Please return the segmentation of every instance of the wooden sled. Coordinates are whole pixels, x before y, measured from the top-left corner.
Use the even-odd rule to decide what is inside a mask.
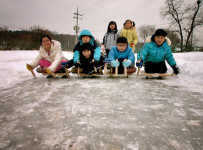
[[[147,78],[145,79],[151,78],[164,79],[167,77],[175,75],[174,74],[173,72],[172,74],[166,73],[146,73],[145,71],[141,71],[141,75],[145,77]]]
[[[46,72],[48,73],[41,73],[44,75],[51,75],[55,78],[58,76],[62,76],[67,75],[65,76],[70,77],[69,72],[66,67],[65,69],[65,73],[56,73],[52,72],[48,69],[46,69]],[[27,69],[31,72],[34,77],[36,78],[36,76],[33,69],[32,68],[29,64],[26,64]]]
[[[131,75],[133,73],[127,73],[127,69],[128,68],[124,67],[124,73],[122,74],[118,74],[118,67],[115,67],[115,72],[114,74],[111,67],[110,72],[107,73],[107,66],[109,62],[106,63],[105,61],[104,72],[104,76],[105,78],[107,74],[108,76],[109,74],[110,78],[128,78],[128,75]],[[117,58],[116,61],[118,61]]]

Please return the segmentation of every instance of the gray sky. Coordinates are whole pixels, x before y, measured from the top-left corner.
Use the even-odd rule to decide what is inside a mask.
[[[165,0],[0,0],[0,19],[1,21],[0,26],[7,25],[11,29],[16,29],[22,28],[29,29],[30,26],[38,25],[40,26],[59,33],[68,34],[75,34],[75,31],[73,29],[76,23],[76,19],[73,18],[77,8],[78,7],[80,14],[83,14],[82,19],[83,20],[79,20],[79,25],[81,30],[85,29],[89,29],[93,36],[101,41],[107,29],[108,24],[111,20],[116,21],[119,30],[122,29],[124,21],[128,19],[133,20],[136,24],[136,29],[142,25],[156,25],[156,28],[163,28],[168,26],[167,21],[162,19],[159,14],[161,6],[163,6]]]

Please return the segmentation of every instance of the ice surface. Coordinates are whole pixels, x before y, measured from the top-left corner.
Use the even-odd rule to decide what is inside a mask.
[[[203,59],[203,53],[198,52],[188,53],[178,53],[174,55],[181,72],[178,76],[174,76],[163,80],[147,80],[142,77],[136,77],[136,74],[124,79],[99,78],[93,79],[79,78],[75,75],[71,75],[69,79],[47,79],[43,76],[36,73],[37,79],[33,78],[30,72],[26,70],[25,64],[29,62],[37,56],[37,51],[0,51],[0,109],[0,149],[45,149],[102,150],[167,150],[174,149],[195,150],[203,149],[203,88],[203,67],[202,63]],[[70,60],[72,53],[63,52]],[[168,66],[169,72],[173,71]]]

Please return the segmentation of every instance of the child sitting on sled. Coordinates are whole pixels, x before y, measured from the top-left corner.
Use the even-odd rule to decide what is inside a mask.
[[[79,49],[80,57],[78,61],[79,62],[74,65],[76,66],[72,68],[72,73],[77,73],[77,69],[78,67],[80,68],[80,72],[82,73],[89,74],[97,72],[98,73],[102,73],[98,71],[101,70],[104,68],[104,58],[102,55],[99,60],[100,61],[95,61],[94,58],[94,47],[89,43],[83,43],[85,44],[81,45]],[[100,68],[102,69],[99,69]]]
[[[132,48],[129,47],[127,40],[125,37],[118,37],[116,44],[117,42],[116,46],[113,46],[110,51],[108,57],[110,59],[111,63],[111,67],[118,67],[118,73],[120,73],[120,74],[124,72],[124,67],[127,67],[127,73],[132,73],[136,72],[135,63],[134,64],[135,58],[133,51],[132,53]],[[118,62],[117,60],[118,58]]]
[[[79,64],[80,60],[79,62],[80,56],[80,52],[81,46],[85,43],[90,43],[92,45],[94,52],[94,56],[93,54],[94,61],[99,62],[100,60],[101,53],[101,49],[90,32],[89,30],[82,30],[79,36],[79,41],[75,46],[73,50],[74,52],[73,57],[74,58],[69,61],[64,63],[62,63],[62,67],[63,66],[67,68],[69,68],[75,65]]]
[[[40,66],[36,71],[40,73],[46,73],[47,71],[52,72],[56,72],[54,73],[60,72],[64,72],[66,71],[62,68],[61,67],[61,63],[66,62],[67,62],[67,59],[63,56],[62,52],[61,43],[55,40],[52,40],[50,36],[48,35],[43,35],[40,39],[41,47],[40,45],[39,53],[36,59],[35,59],[29,64],[27,64],[27,69],[31,71],[39,65]],[[53,76],[49,75],[48,74],[47,78],[51,78]]]
[[[138,60],[136,64],[138,67],[142,66],[142,63],[144,63],[144,68],[146,73],[165,73],[167,72],[167,68],[165,62],[166,59],[168,63],[172,68],[173,70],[176,75],[179,73],[179,69],[173,56],[170,46],[170,42],[168,38],[166,37],[167,35],[166,31],[162,29],[157,29],[159,30],[156,30],[154,35],[152,35],[151,39],[148,39],[148,43],[146,43],[137,55],[137,60]]]

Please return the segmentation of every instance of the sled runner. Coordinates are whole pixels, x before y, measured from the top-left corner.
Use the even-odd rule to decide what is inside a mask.
[[[46,71],[46,73],[41,73],[44,75],[50,75],[54,77],[55,78],[58,76],[65,76],[70,77],[69,72],[67,69],[68,68],[63,68],[65,69],[65,73],[55,73],[50,71],[49,69],[45,69]],[[34,71],[30,65],[26,64],[27,69],[31,72],[34,77],[36,78],[36,76],[34,72]]]
[[[70,77],[69,72],[67,69],[68,68],[64,68],[65,72],[63,73],[56,73],[52,72],[48,69],[46,69],[46,72],[48,73],[41,73],[44,75],[52,75],[55,79],[57,76],[61,76],[64,77],[62,76],[66,77]]]
[[[102,66],[101,66],[97,68],[95,66],[94,70],[88,73],[81,73],[80,71],[80,67],[77,68],[77,71],[78,77],[91,78],[97,78],[103,75],[102,70],[101,72],[101,67],[104,67]],[[99,69],[99,72],[97,72],[97,69]]]
[[[175,75],[174,74],[173,72],[172,74],[166,73],[146,73],[145,71],[141,71],[141,75],[145,77],[147,78],[145,79],[152,78],[165,79],[167,77]]]

